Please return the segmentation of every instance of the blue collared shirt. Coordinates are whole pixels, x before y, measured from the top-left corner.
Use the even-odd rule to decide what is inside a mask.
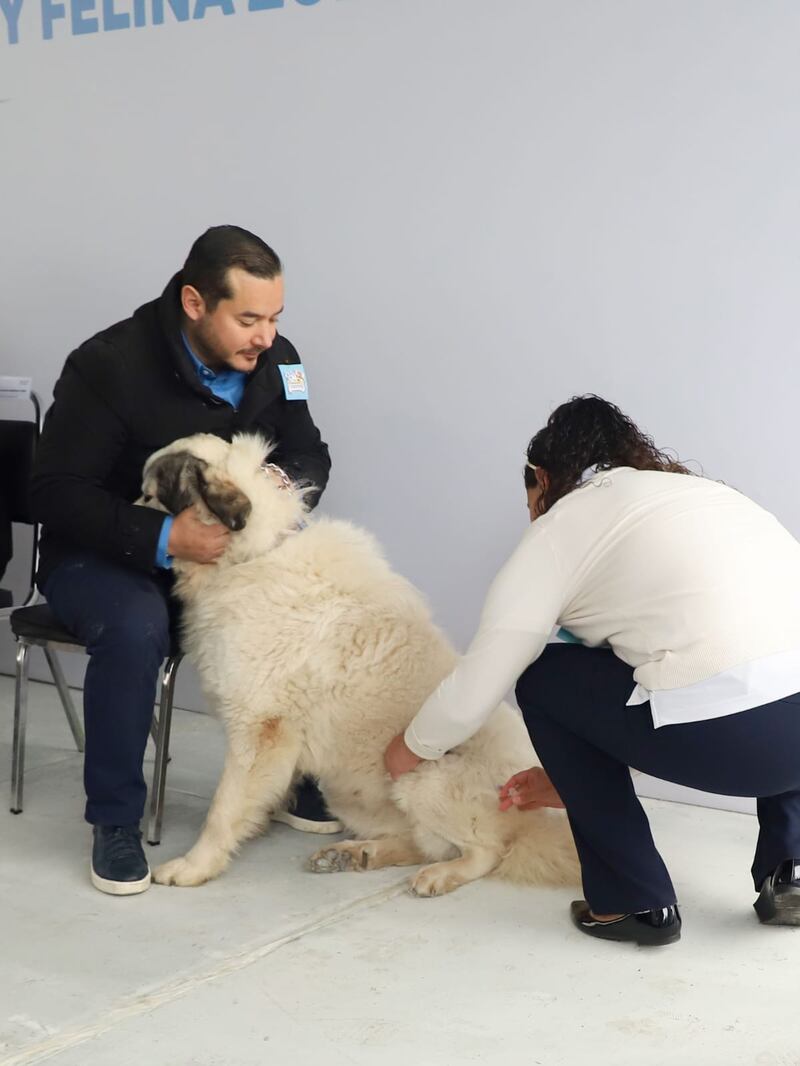
[[[227,369],[215,372],[199,360],[190,346],[186,336],[182,331],[181,338],[199,379],[213,394],[237,409],[241,401],[248,375],[242,371]],[[163,569],[171,568],[173,557],[167,554],[167,547],[174,516],[167,515],[164,520],[158,542],[156,556],[156,566]]]
[[[226,368],[215,372],[200,361],[190,346],[186,336],[182,331],[181,336],[186,350],[201,382],[208,387],[214,395],[230,404],[236,410],[241,401],[248,375],[244,372]]]

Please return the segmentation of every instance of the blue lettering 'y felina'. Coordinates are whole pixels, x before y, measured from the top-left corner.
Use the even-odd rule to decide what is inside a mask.
[[[42,24],[43,38],[47,40],[53,38],[53,26],[55,19],[65,19],[65,5],[51,0],[41,0],[42,6]]]
[[[25,32],[26,16],[35,17],[38,9],[41,15],[41,37],[45,40],[53,40],[59,22],[64,24],[62,32],[78,36],[143,27],[147,25],[161,25],[168,21],[186,22],[205,18],[208,13],[230,15],[246,10],[252,12],[289,8],[294,5],[306,7],[318,6],[320,0],[241,0],[237,9],[236,0],[37,0],[15,0],[0,0],[0,12],[5,23],[8,45],[17,45]]]
[[[104,31],[110,31],[122,29],[128,29],[130,26],[130,14],[116,11],[114,7],[115,0],[103,0],[102,4],[103,16],[103,27]]]
[[[99,28],[99,20],[95,17],[87,17],[89,12],[94,11],[95,0],[71,0],[71,7],[72,29],[73,35],[89,34],[98,32]]]
[[[189,20],[189,0],[168,0],[169,7],[177,20],[181,22]],[[152,5],[152,21],[154,25],[161,24],[164,22],[164,0],[153,0]]]
[[[8,44],[16,44],[19,39],[18,24],[23,0],[0,0],[0,9],[6,21]]]

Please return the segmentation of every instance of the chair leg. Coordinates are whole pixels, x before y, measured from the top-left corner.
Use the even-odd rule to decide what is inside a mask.
[[[155,845],[160,844],[167,766],[169,758],[169,747],[174,688],[178,668],[182,659],[182,655],[176,655],[169,658],[165,663],[161,687],[159,711],[158,717],[154,773],[151,791],[150,814],[147,838],[148,844]]]
[[[15,814],[21,813],[23,808],[23,795],[26,727],[27,722],[28,672],[30,645],[18,640],[16,660],[15,700],[12,758],[11,801],[10,811]]]
[[[79,717],[75,709],[69,689],[56,653],[46,646],[43,649],[49,667],[55,683],[78,751],[83,752],[85,748],[85,740],[83,728]]]

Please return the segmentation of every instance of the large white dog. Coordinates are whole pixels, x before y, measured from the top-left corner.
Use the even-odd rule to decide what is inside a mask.
[[[212,566],[175,561],[176,593],[184,607],[184,648],[199,670],[205,693],[227,728],[228,748],[224,770],[199,840],[187,854],[155,869],[156,882],[196,886],[221,873],[242,841],[262,831],[300,773],[317,776],[331,811],[357,838],[329,845],[310,858],[311,869],[320,872],[430,863],[416,873],[411,886],[419,896],[435,896],[491,873],[519,882],[565,884],[577,881],[577,858],[564,814],[556,811],[498,811],[497,786],[537,761],[519,714],[503,703],[470,742],[392,783],[383,766],[382,753],[458,660],[433,622],[419,592],[391,570],[371,536],[345,522],[307,517],[302,492],[281,487],[262,467],[267,446],[258,436],[237,436],[231,444],[204,433],[177,441],[151,456],[144,470],[143,501],[175,514],[192,503],[209,521],[213,515],[234,531],[222,559]]]

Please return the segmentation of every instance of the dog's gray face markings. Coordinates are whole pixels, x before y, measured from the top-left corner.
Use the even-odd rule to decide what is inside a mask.
[[[208,474],[203,470],[199,470],[197,474],[200,495],[208,509],[231,531],[238,531],[244,528],[252,508],[249,498],[231,482]]]
[[[208,462],[185,450],[164,456],[155,462],[148,472],[155,482],[155,494],[160,502],[171,514],[176,515],[199,500],[230,530],[238,531],[244,528],[252,508],[250,501],[233,483],[216,476],[210,471]]]
[[[199,498],[199,471],[208,464],[186,451],[182,451],[163,456],[154,463],[149,472],[155,483],[155,494],[159,501],[171,514],[176,515],[194,503]]]

